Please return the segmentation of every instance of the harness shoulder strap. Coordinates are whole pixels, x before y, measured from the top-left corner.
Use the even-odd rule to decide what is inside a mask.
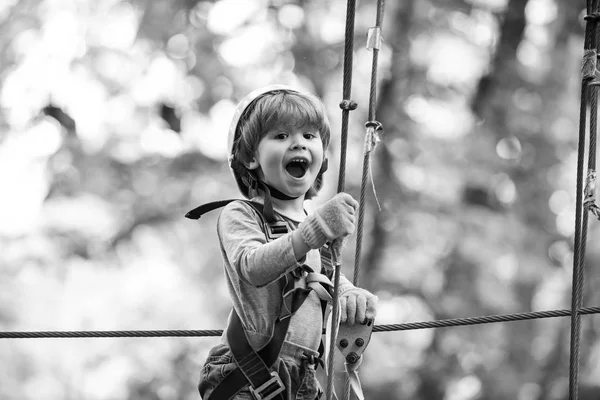
[[[193,209],[186,213],[185,217],[191,219],[197,220],[203,215],[209,212],[214,210],[225,206],[230,203],[240,199],[229,199],[227,200],[221,200],[207,203],[199,206]]]
[[[284,221],[280,221],[276,220],[268,221],[264,214],[264,206],[260,203],[242,199],[229,199],[225,200],[222,200],[206,203],[195,208],[186,213],[185,217],[191,219],[197,220],[204,214],[225,206],[234,201],[241,201],[253,207],[256,211],[263,225],[263,230],[266,235],[268,240],[273,240],[285,234],[291,230],[287,223]]]
[[[302,304],[308,295],[309,290],[303,289],[294,289],[294,276],[290,273],[285,275],[285,285],[282,295],[286,304],[281,307],[288,311],[281,314],[276,322],[272,336],[268,343],[257,352],[249,344],[241,321],[238,314],[233,309],[231,323],[226,333],[234,359],[238,367],[224,378],[214,389],[210,395],[210,399],[228,399],[232,397],[250,383],[250,390],[255,400],[283,400],[284,385],[276,372],[271,372],[270,367],[274,364],[278,357],[289,327],[291,316]],[[268,221],[263,212],[264,208],[263,204],[242,199],[230,199],[208,203],[195,208],[186,214],[186,218],[198,219],[206,213],[225,206],[233,201],[242,201],[251,206],[257,213],[263,226],[267,241],[271,241],[289,232],[292,228],[284,221]]]

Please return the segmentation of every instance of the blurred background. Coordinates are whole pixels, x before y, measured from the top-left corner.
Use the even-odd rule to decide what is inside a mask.
[[[226,163],[226,133],[236,102],[255,87],[281,82],[317,93],[329,108],[334,135],[325,187],[308,209],[330,197],[336,190],[339,155],[345,0],[2,0],[0,10],[0,331],[63,330],[223,329],[230,306],[215,232],[216,211],[196,222],[184,218],[185,213],[201,203],[239,196]],[[373,156],[373,182],[382,210],[378,209],[372,187],[368,190],[360,284],[381,297],[377,324],[570,308],[576,176],[576,158],[585,2],[556,0],[407,0],[387,2],[380,55],[377,118],[385,128]],[[569,369],[569,318],[374,334],[360,371],[367,399],[460,400],[553,400],[567,397]],[[195,386],[206,355],[218,338],[17,339],[0,342],[0,400],[55,399],[137,399],[160,400],[199,399]],[[372,55],[365,47],[367,29],[375,23],[376,0],[357,2],[352,97],[360,106],[350,117],[346,191],[358,198]],[[587,315],[582,322],[580,399],[600,398],[600,319]],[[599,306],[598,283],[598,223],[590,221],[584,306]],[[344,255],[344,273],[351,278],[355,240],[351,238]]]

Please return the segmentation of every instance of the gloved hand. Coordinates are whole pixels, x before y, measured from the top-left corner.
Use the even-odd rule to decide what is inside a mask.
[[[317,249],[321,247],[328,241],[346,236],[354,232],[355,226],[355,212],[358,207],[358,202],[346,193],[339,193],[314,211],[311,215],[301,222],[298,228],[301,232],[302,238],[309,247],[313,249]]]
[[[366,290],[361,288],[354,288],[342,293],[339,298],[340,304],[340,322],[343,323],[353,324],[358,323],[365,323],[370,319],[374,319],[377,312],[377,307],[378,297]]]

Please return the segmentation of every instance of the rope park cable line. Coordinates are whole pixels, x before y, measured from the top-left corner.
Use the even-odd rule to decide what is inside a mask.
[[[598,118],[598,90],[600,73],[597,68],[600,40],[600,0],[586,0],[584,51],[581,70],[581,94],[578,139],[574,245],[571,310],[565,309],[437,320],[373,326],[373,332],[387,332],[450,327],[562,317],[570,317],[571,324],[570,347],[569,400],[578,400],[579,361],[581,329],[581,315],[600,314],[600,307],[583,307],[583,292],[585,257],[589,212],[600,220],[600,208],[596,203],[596,153]],[[366,188],[370,170],[371,154],[379,140],[382,124],[376,120],[377,80],[378,55],[382,41],[382,27],[385,0],[378,0],[375,25],[367,31],[367,49],[372,50],[372,62],[368,114],[365,136],[358,216],[353,283],[357,285],[359,281]],[[352,72],[356,0],[348,0],[346,14],[342,100],[339,105],[342,110],[340,160],[337,192],[344,192],[349,113],[357,108],[357,103],[351,100]],[[141,330],[107,331],[0,331],[0,339],[69,338],[169,337],[208,337],[221,336],[224,330]],[[333,308],[332,319],[337,320],[339,306],[337,301],[341,264],[337,256],[335,260]],[[328,361],[329,371],[333,371],[335,353],[335,345],[330,345]],[[331,399],[333,387],[333,372],[328,374],[326,398]],[[346,370],[345,398],[350,399],[348,374]],[[586,132],[590,132],[587,154],[587,169],[585,173],[586,143]],[[331,344],[336,343],[337,330],[333,328]]]

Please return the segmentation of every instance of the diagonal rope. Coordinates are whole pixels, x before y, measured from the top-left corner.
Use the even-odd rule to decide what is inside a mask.
[[[383,21],[384,9],[384,0],[378,0],[377,5],[376,23],[374,28],[369,29],[367,48],[372,49],[372,63],[369,102],[368,120],[366,124],[365,146],[363,154],[363,163],[357,225],[354,272],[353,281],[354,285],[358,285],[360,273],[360,267],[362,248],[364,217],[366,202],[366,191],[368,176],[370,169],[370,156],[378,139],[378,131],[381,130],[381,124],[375,120],[376,115],[378,58],[381,40],[381,29]]]

